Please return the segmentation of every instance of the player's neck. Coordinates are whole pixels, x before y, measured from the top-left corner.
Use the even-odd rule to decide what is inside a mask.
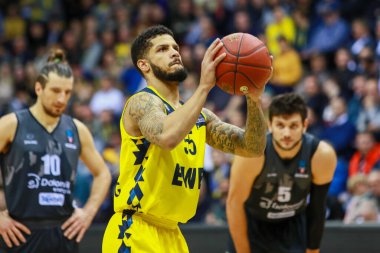
[[[159,93],[162,96],[169,102],[176,107],[180,106],[179,105],[179,86],[178,82],[163,82],[157,79],[151,82],[148,82],[148,86],[149,85],[155,88]]]
[[[34,117],[48,132],[52,132],[58,124],[60,117],[54,117],[50,115],[49,116],[37,102],[36,104],[35,104],[29,108],[30,111]]]
[[[291,159],[295,157],[300,150],[302,145],[302,141],[300,142],[290,150],[285,150],[280,147],[274,142],[273,143],[274,148],[277,153],[281,159]]]

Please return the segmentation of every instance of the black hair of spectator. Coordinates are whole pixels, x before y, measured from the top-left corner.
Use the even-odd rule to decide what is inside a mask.
[[[302,99],[303,98],[295,93],[285,93],[274,97],[269,108],[269,119],[271,122],[274,116],[286,115],[290,115],[299,113],[303,122],[306,118],[307,116],[307,107],[305,101]]]
[[[64,77],[69,78],[73,76],[72,70],[68,63],[67,64],[65,52],[61,49],[57,48],[52,50],[51,51],[47,61],[47,63],[41,70],[37,78],[36,82],[39,82],[42,86],[44,88],[49,79],[48,80],[49,76],[50,73],[54,73],[61,77]]]
[[[143,74],[139,68],[138,69],[137,62],[138,60],[144,58],[149,49],[153,46],[151,42],[151,40],[158,36],[163,35],[167,35],[165,34],[172,36],[174,39],[174,35],[172,31],[168,28],[162,25],[156,25],[158,26],[153,26],[147,29],[137,36],[135,40],[134,40],[132,44],[131,51],[132,60],[134,65],[141,74],[143,75]]]

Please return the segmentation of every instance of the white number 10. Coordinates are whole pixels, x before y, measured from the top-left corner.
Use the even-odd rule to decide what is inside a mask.
[[[61,163],[60,158],[58,155],[52,154],[54,155],[47,154],[40,158],[44,163],[44,173],[45,175],[49,175],[51,174],[55,176],[57,176],[61,174],[60,163]]]

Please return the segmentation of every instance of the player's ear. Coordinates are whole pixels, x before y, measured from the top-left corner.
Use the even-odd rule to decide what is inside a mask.
[[[35,93],[38,95],[42,92],[43,88],[42,84],[41,83],[37,81],[35,84]]]
[[[144,73],[148,73],[150,69],[150,66],[147,60],[143,59],[139,59],[137,62],[137,65],[140,70]]]
[[[307,119],[305,119],[303,124],[304,126],[303,133],[305,133],[306,132],[309,125],[309,120]]]
[[[267,120],[268,131],[271,132],[272,132],[272,125],[271,122],[272,124],[271,120]]]

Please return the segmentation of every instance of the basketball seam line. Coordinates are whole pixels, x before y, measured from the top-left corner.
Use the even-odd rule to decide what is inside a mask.
[[[243,39],[244,39],[244,33],[243,33],[241,38],[239,44],[237,55],[236,63],[235,64],[234,79],[234,94],[236,94],[236,87],[237,71],[237,67],[239,60],[240,55],[240,51]]]
[[[267,69],[271,69],[271,67],[264,66],[254,65],[241,63],[237,63],[241,66],[246,66],[254,68]],[[238,64],[234,62],[228,62],[224,61],[223,64],[227,64],[236,65]],[[226,71],[226,73],[229,72],[235,72],[233,71]]]
[[[256,52],[266,47],[265,46],[264,44],[263,44],[259,46],[246,53],[241,55],[242,57],[247,56]]]
[[[259,46],[255,48],[254,48],[250,51],[244,54],[241,54],[242,57],[243,55],[243,57],[256,52],[257,51],[263,48],[265,48],[265,45],[263,44]],[[223,42],[222,40],[222,42],[223,44],[225,49],[229,54],[234,55],[225,45]],[[239,49],[238,49],[240,52],[240,46],[239,44]],[[243,39],[244,35],[243,35],[241,40]],[[239,51],[238,54],[240,53]],[[241,41],[240,42],[241,44]]]

